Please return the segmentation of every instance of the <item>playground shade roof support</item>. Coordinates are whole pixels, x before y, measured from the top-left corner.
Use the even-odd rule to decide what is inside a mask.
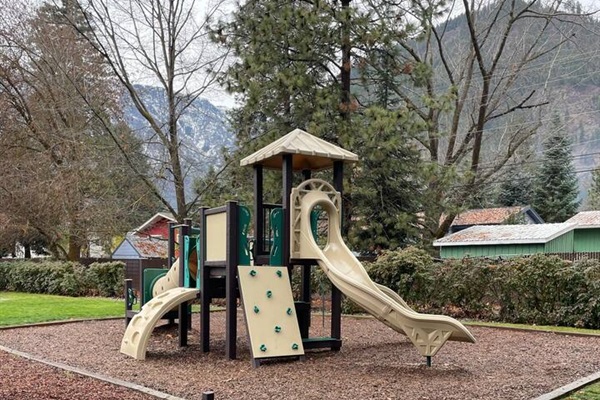
[[[300,129],[295,129],[284,136],[240,161],[240,166],[246,166],[258,164],[271,169],[282,169],[282,165],[283,161],[281,155],[286,154],[293,154],[293,170],[319,170],[333,167],[334,161],[353,162],[358,162],[358,155],[334,145],[312,135]]]

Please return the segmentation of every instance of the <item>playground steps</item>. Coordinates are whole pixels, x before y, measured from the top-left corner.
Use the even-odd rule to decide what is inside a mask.
[[[247,324],[253,361],[253,365],[258,366],[262,360],[282,357],[303,357],[304,353],[303,344],[296,315],[287,267],[260,266],[239,266],[238,274],[240,290],[246,322]]]
[[[178,287],[179,288],[170,289],[156,296],[149,302],[144,305],[139,313],[135,315],[129,324],[122,340],[120,352],[139,360],[144,360],[146,355],[146,350],[149,338],[156,324],[162,317],[165,314],[181,303],[195,299],[198,293],[198,289],[189,289]]]

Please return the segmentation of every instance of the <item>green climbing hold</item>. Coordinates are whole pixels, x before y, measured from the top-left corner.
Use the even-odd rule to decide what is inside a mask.
[[[255,314],[256,313],[259,313],[260,310],[259,310],[258,306],[254,306],[253,310]]]
[[[251,270],[249,273],[249,275],[253,277],[257,275],[257,274],[256,270]]]
[[[282,272],[281,270],[277,270],[276,272],[277,276],[281,278],[282,276]]]
[[[279,326],[275,326],[274,330],[275,330],[276,333],[280,333],[282,328]]]
[[[292,350],[298,350],[299,347],[298,344],[294,343],[292,345]]]
[[[267,348],[265,344],[261,344],[260,349],[262,352],[266,352]]]
[[[286,312],[288,316],[289,315],[292,315],[292,310],[291,308],[287,308]]]
[[[267,290],[266,294],[267,298],[271,298],[273,294],[271,290]]]

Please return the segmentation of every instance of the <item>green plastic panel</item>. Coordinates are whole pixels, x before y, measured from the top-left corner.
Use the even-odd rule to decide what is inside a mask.
[[[239,261],[239,265],[250,265],[251,261],[251,253],[249,248],[248,237],[248,231],[250,224],[251,218],[251,214],[249,208],[245,206],[239,206],[238,208],[239,238],[238,236],[239,256],[238,254]]]
[[[283,239],[282,235],[283,227],[283,209],[279,208],[276,208],[271,211],[270,217],[270,221],[272,233],[272,242],[270,254],[270,265],[278,266],[283,265]]]
[[[165,275],[168,271],[168,269],[147,268],[143,270],[143,277],[142,275],[143,283],[143,292],[142,305],[150,301],[153,297],[152,290],[153,286],[157,279]]]

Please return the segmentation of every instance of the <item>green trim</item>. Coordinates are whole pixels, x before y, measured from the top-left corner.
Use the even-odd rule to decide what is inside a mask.
[[[271,227],[272,233],[272,244],[270,254],[270,265],[277,266],[283,265],[283,239],[282,235],[283,227],[283,208],[276,208],[271,211],[270,216]]]

